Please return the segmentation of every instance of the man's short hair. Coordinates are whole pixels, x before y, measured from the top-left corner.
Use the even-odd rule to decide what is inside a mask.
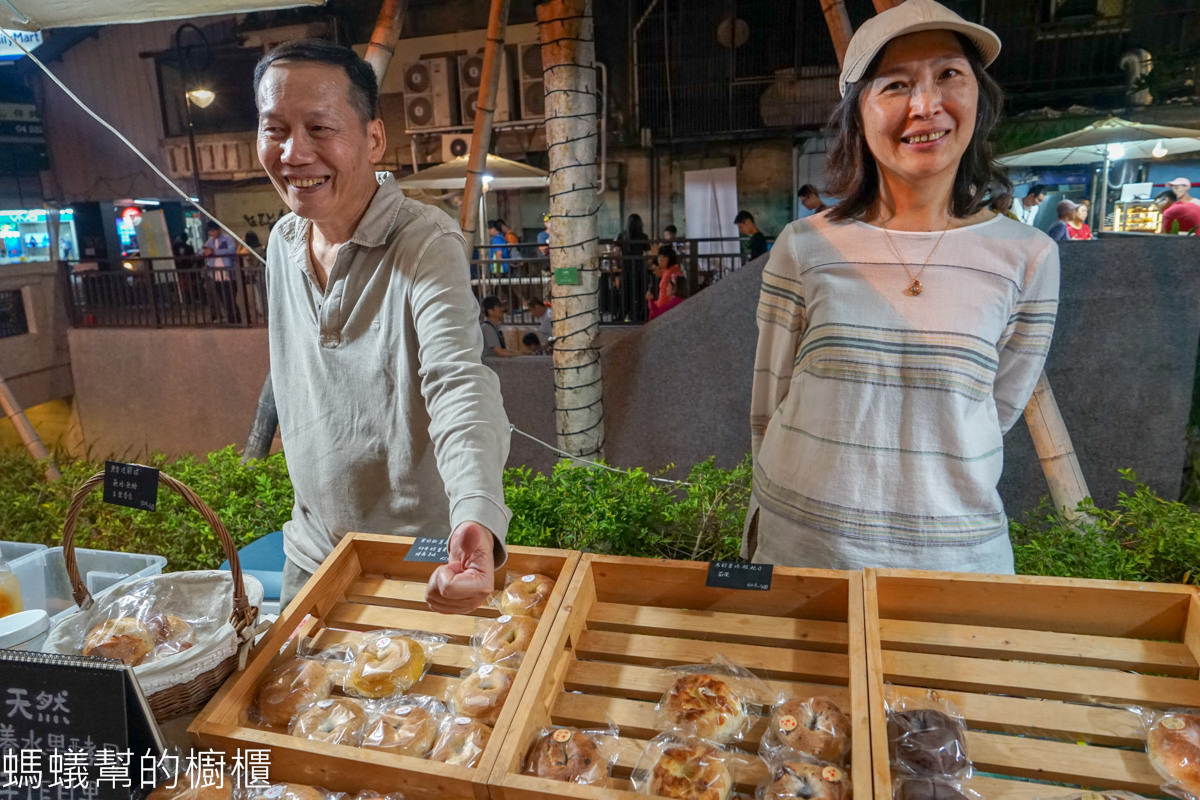
[[[1032,197],[1036,197],[1047,192],[1046,186],[1041,184],[1032,184],[1027,192],[1027,196]]]
[[[816,196],[819,197],[819,190],[814,185],[806,183],[799,188],[798,193],[800,197]]]
[[[537,298],[530,298],[527,302],[527,307],[531,308],[536,306],[540,306],[544,307],[546,304],[545,302]]]
[[[1077,204],[1068,199],[1064,199],[1057,204],[1056,211],[1058,219],[1063,219],[1076,212]]]
[[[304,39],[281,43],[263,56],[256,64],[253,82],[256,104],[261,81],[267,69],[277,63],[311,62],[340,67],[347,74],[351,87],[349,100],[365,124],[379,117],[379,91],[377,79],[371,66],[348,47],[323,39]]]
[[[664,228],[664,232],[668,232],[672,234],[677,234],[678,232],[677,227],[674,224],[668,225]]]
[[[734,224],[739,224],[745,222],[754,222],[754,218],[752,214],[745,210],[740,210],[734,220]]]
[[[502,307],[502,303],[499,298],[494,295],[489,295],[484,298],[481,304],[482,308],[485,312],[497,307]]]
[[[220,232],[222,229],[217,223],[213,222],[209,222],[206,226],[206,232],[212,231],[216,231]]]

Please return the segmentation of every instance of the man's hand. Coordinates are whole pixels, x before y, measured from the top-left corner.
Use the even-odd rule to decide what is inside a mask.
[[[430,607],[440,613],[468,613],[479,607],[494,588],[494,558],[493,553],[494,535],[485,527],[475,522],[464,522],[451,534],[448,547],[449,557],[448,563],[437,568],[431,577],[427,586],[426,599]]]

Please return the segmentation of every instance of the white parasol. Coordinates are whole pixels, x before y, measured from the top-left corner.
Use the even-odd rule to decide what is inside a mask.
[[[133,23],[255,11],[308,5],[318,6],[323,4],[323,0],[187,0],[140,0],[134,4],[127,0],[0,0],[0,28],[33,31],[46,28],[123,23]]]
[[[488,191],[547,187],[549,174],[545,171],[527,164],[510,160],[488,153],[483,180]],[[465,188],[469,157],[464,155],[398,180],[397,184],[404,189],[436,189],[449,190]]]

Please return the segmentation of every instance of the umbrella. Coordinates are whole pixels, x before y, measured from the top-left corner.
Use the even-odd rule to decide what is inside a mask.
[[[487,189],[491,191],[544,187],[548,185],[549,174],[545,171],[532,166],[488,154],[485,167],[484,182]],[[397,184],[403,189],[464,189],[466,184],[468,157],[464,155],[398,180]]]
[[[1001,164],[1010,167],[1081,165],[1103,162],[1099,204],[1099,229],[1103,231],[1103,222],[1107,199],[1109,161],[1124,159],[1147,159],[1200,150],[1200,130],[1139,123],[1111,117],[1104,120],[1090,124],[1077,131],[1008,153],[996,160]]]
[[[136,4],[126,0],[4,0],[0,4],[0,28],[29,31],[52,27],[143,22],[159,19],[175,19],[305,5],[321,5],[324,0],[191,0],[184,2],[177,0],[141,0]]]
[[[1055,166],[1063,165],[1084,165],[1103,161],[1107,158],[1145,159],[1200,150],[1200,130],[1139,123],[1111,117],[1067,134],[1005,154],[997,159],[1000,164],[1011,167]],[[1120,145],[1121,155],[1114,155],[1115,145]]]

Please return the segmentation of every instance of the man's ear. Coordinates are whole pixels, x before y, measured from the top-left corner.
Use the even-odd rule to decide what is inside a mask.
[[[368,150],[371,163],[375,164],[382,160],[386,149],[386,135],[384,125],[381,118],[375,118],[368,123],[367,128],[368,141],[369,143]]]

